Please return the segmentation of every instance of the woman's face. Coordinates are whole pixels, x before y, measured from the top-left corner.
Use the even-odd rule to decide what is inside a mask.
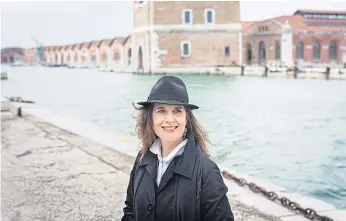
[[[182,141],[186,126],[186,112],[184,106],[175,105],[159,104],[155,104],[153,110],[153,125],[155,134],[160,138],[162,142],[178,142]]]

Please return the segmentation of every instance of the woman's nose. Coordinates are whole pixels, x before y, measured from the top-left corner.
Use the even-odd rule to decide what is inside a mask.
[[[173,122],[174,120],[174,114],[170,112],[167,112],[166,117],[165,115],[166,118],[164,119],[168,122]]]

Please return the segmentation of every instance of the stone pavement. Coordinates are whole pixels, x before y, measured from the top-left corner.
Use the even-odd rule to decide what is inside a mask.
[[[85,221],[120,220],[125,199],[130,170],[133,163],[133,158],[108,147],[93,142],[85,138],[70,133],[32,116],[26,114],[22,119],[9,112],[1,112],[1,119],[1,145],[2,156],[1,161],[1,170],[2,174],[1,187],[1,221],[28,221],[41,220],[72,221],[81,220]],[[266,221],[279,219],[264,215],[252,208],[231,199],[230,201],[237,221]]]

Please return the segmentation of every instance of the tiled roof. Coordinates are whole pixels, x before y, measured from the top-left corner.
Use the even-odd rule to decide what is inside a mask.
[[[92,47],[97,47],[100,42],[101,41],[96,40],[98,41],[91,41],[89,44],[88,48],[90,49]]]
[[[242,29],[243,30],[244,30],[251,26],[253,24],[257,22],[253,21],[243,21],[242,23],[241,21]]]
[[[109,46],[112,46],[114,42],[120,42],[118,43],[122,44],[125,38],[126,37],[115,37],[112,39],[111,40],[109,44]]]
[[[130,38],[131,40],[131,35],[129,35],[126,37],[125,38],[122,43],[124,45]]]
[[[323,14],[346,14],[346,11],[341,11],[325,10],[312,10],[308,9],[304,10],[304,9],[302,10],[298,10],[293,14],[296,15],[294,14],[304,13],[308,13],[315,14],[313,13],[318,14],[316,13]]]
[[[294,15],[290,16],[280,16],[273,19],[283,24],[284,24],[287,20],[290,25],[294,31],[302,30],[305,31],[343,31],[346,27],[346,26],[335,25],[335,26],[330,25],[331,21],[333,23],[337,23],[344,22],[345,24],[345,21],[338,21],[326,19],[307,19],[302,16],[298,15]],[[319,25],[313,25],[314,22],[315,24],[319,23]],[[325,25],[322,24],[325,23]]]
[[[113,39],[104,39],[100,41],[97,47],[100,48],[102,44],[104,44],[108,46],[109,44],[112,40]]]

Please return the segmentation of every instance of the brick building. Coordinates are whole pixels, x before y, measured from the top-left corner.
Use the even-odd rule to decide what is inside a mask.
[[[122,49],[123,66],[124,68],[128,68],[131,67],[132,63],[131,64],[132,58],[132,50],[131,46],[132,44],[131,37],[129,34],[123,41],[122,45],[123,51]]]
[[[207,1],[144,1],[136,1],[133,6],[134,14],[134,29],[131,36],[131,68],[139,70],[142,69],[146,72],[159,68],[184,67],[204,67],[220,65],[229,65],[233,62],[242,63],[242,58],[241,51],[242,41],[240,15],[240,6],[239,1],[219,1],[215,2]]]
[[[4,64],[9,64],[17,62],[24,62],[24,52],[25,50],[21,48],[3,48],[5,49],[1,49],[1,63]]]
[[[249,65],[257,65],[266,63],[274,66],[285,65],[291,66],[296,61],[301,65],[305,66],[328,65],[340,65],[346,62],[346,11],[327,11],[305,10],[298,10],[293,15],[285,16],[281,16],[266,20],[257,22],[248,22],[243,24],[243,62]]]
[[[31,48],[24,50],[24,62],[27,64],[32,65],[36,65],[38,63],[37,54],[37,49],[35,48]]]
[[[113,69],[118,69],[123,67],[122,65],[123,55],[124,51],[122,45],[123,47],[123,42],[125,38],[121,37],[116,37],[112,39],[109,44],[109,66]]]

